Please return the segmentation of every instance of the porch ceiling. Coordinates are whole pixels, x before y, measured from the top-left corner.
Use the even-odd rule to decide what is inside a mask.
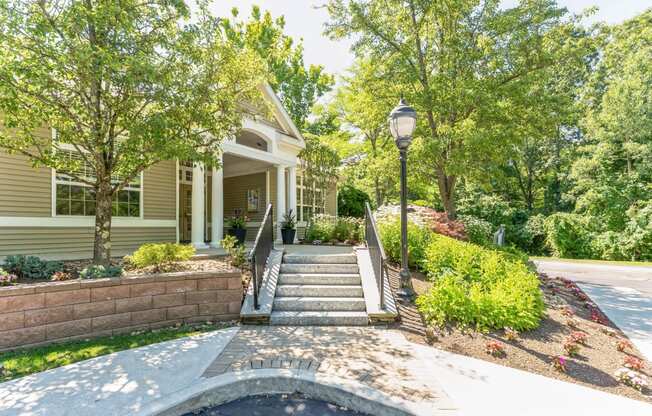
[[[223,156],[223,162],[224,176],[226,177],[239,176],[251,173],[263,171],[273,165],[267,162],[251,159],[249,159],[226,153]]]

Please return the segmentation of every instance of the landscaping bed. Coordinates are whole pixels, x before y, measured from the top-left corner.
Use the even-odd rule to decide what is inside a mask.
[[[409,339],[415,342],[428,343],[437,348],[558,379],[643,401],[652,402],[652,392],[649,387],[639,391],[618,381],[614,373],[623,367],[625,358],[633,357],[642,361],[644,367],[640,372],[649,378],[652,374],[652,364],[644,359],[641,353],[633,346],[626,348],[624,352],[618,351],[616,344],[621,340],[627,340],[626,336],[594,305],[588,297],[572,283],[559,279],[550,279],[544,275],[539,275],[545,303],[545,314],[538,329],[520,332],[517,340],[508,340],[504,330],[478,331],[472,328],[461,329],[451,325],[441,327],[425,325],[414,303],[398,304],[402,321],[395,326],[404,332]],[[574,357],[569,357],[563,347],[564,342],[576,331],[586,334],[586,345],[579,344],[579,353]],[[427,294],[432,285],[421,272],[413,272],[413,285],[417,294]],[[553,367],[553,358],[561,354],[566,358],[566,372],[561,372]],[[487,351],[488,343],[499,342],[504,347],[504,354],[490,355]],[[398,268],[390,268],[390,280],[395,289],[398,284]],[[569,326],[569,319],[575,320],[574,327]],[[569,307],[573,316],[568,316]]]

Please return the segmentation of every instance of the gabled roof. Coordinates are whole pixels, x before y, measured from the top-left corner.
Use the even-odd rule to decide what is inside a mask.
[[[305,141],[300,131],[296,126],[276,94],[268,83],[263,83],[260,87],[262,93],[265,98],[272,106],[273,113],[277,121],[283,128],[288,135],[293,137],[298,141],[297,145],[305,148]]]

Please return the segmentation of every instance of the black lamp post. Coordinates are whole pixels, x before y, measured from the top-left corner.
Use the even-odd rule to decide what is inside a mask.
[[[407,152],[412,140],[412,135],[416,126],[416,111],[405,103],[402,97],[398,105],[393,109],[389,116],[389,125],[391,133],[400,152],[401,171],[400,176],[401,219],[401,264],[400,279],[401,287],[398,293],[401,297],[411,298],[415,295],[411,282],[411,278],[408,263],[407,220]]]

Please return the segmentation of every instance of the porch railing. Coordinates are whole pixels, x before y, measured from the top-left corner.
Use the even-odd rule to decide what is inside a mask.
[[[268,204],[263,220],[260,226],[252,249],[250,255],[251,269],[253,284],[254,308],[259,310],[259,293],[267,260],[273,248],[274,242],[273,229],[273,213],[272,204]]]
[[[365,203],[365,238],[372,264],[372,267],[376,281],[380,297],[380,308],[385,309],[385,283],[388,271],[387,266],[387,262],[384,250],[369,203]]]

